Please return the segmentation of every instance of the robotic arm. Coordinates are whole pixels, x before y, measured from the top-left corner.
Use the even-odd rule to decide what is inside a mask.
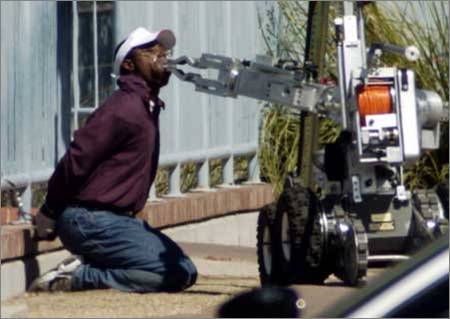
[[[410,61],[419,59],[419,50],[412,46],[404,48],[388,44],[375,43],[366,51],[363,33],[357,16],[349,14],[335,19],[337,60],[338,86],[324,85],[310,81],[312,70],[299,68],[295,65],[273,66],[270,62],[241,60],[214,54],[202,54],[200,58],[192,58],[185,56],[168,61],[166,68],[181,80],[193,83],[196,91],[219,96],[236,98],[240,95],[265,101],[282,104],[303,111],[322,114],[340,123],[343,129],[352,132],[354,149],[360,163],[388,163],[397,165],[418,159],[422,149],[435,149],[439,147],[440,121],[444,115],[442,98],[434,92],[415,89],[415,72],[395,67],[378,67],[375,63],[383,51],[387,51],[400,54]],[[204,78],[200,73],[186,72],[177,67],[185,65],[202,70],[213,70],[217,74],[217,78]]]
[[[309,82],[306,79],[305,73],[294,67],[279,68],[263,62],[256,62],[244,60],[242,61],[219,55],[206,54],[202,54],[200,58],[195,59],[184,56],[177,59],[168,61],[167,69],[181,80],[193,83],[197,91],[224,97],[231,97],[235,98],[240,95],[270,102],[278,103],[305,111],[317,112],[317,105],[321,104],[324,97],[323,95],[327,86]],[[188,72],[187,74],[182,70],[177,68],[178,65],[188,65],[195,68],[202,69],[213,69],[219,72],[216,79],[203,78],[201,74]]]

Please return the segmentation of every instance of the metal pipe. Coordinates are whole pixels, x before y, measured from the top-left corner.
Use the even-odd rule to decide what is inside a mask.
[[[255,154],[250,161],[248,167],[248,181],[250,182],[257,183],[261,182],[260,175],[260,168],[257,154]]]
[[[181,177],[180,179],[181,173],[181,164],[179,163],[176,165],[171,169],[169,169],[168,193],[166,196],[173,197],[179,197],[183,196],[180,189],[181,189]]]
[[[76,114],[78,115],[76,116],[82,115],[86,115],[91,114],[96,109],[93,107],[80,107],[77,109],[71,109],[71,113]]]
[[[227,33],[225,38],[226,48],[226,52],[228,56],[232,56],[232,42],[231,38],[232,27],[230,23],[231,21],[231,2],[229,1],[224,2],[225,8],[225,29]],[[226,122],[227,120],[227,141],[230,148],[233,149],[233,131],[234,103],[231,99],[227,99],[226,103],[228,104],[227,111]],[[234,157],[232,153],[231,153],[230,157],[224,161],[223,170],[223,184],[234,184]]]
[[[11,189],[18,187],[23,187],[33,183],[38,183],[47,181],[50,177],[53,172],[53,168],[29,173],[21,173],[2,177],[1,182],[1,186],[2,190]],[[8,181],[15,185],[14,186],[10,185]]]
[[[336,24],[337,42],[337,53],[338,77],[340,97],[342,126],[342,129],[346,129],[348,124],[347,123],[347,119],[346,96],[346,82],[344,70],[344,62],[342,37],[344,32],[343,27],[343,23],[342,19],[337,19]]]
[[[73,22],[72,29],[72,43],[73,47],[72,62],[73,78],[74,106],[73,104],[74,116],[74,130],[78,129],[78,111],[80,104],[80,93],[79,80],[78,57],[78,41],[79,31],[78,29],[79,25],[78,18],[77,1],[72,1],[72,18]]]
[[[192,162],[196,163],[201,162],[205,160],[205,158],[215,159],[224,158],[228,158],[235,155],[251,155],[257,152],[257,144],[244,144],[242,145],[238,145],[233,148],[229,147],[222,147],[212,148],[205,151],[204,150],[187,152],[182,153],[168,154],[160,156],[160,166],[176,165],[177,163],[184,162]]]
[[[357,17],[357,22],[358,30],[359,34],[358,34],[360,41],[361,45],[361,49],[362,65],[365,70],[367,67],[366,42],[365,31],[365,27],[362,9],[361,5],[356,7],[357,11],[356,15]]]
[[[174,148],[178,153],[180,149],[179,141],[180,139],[180,104],[179,83],[178,81],[173,85],[174,91],[175,100],[174,111],[174,126],[173,124],[174,132]],[[181,162],[179,159],[175,164],[174,168],[169,170],[169,191],[168,196],[181,196],[180,186]],[[175,1],[173,4],[174,29],[177,34],[179,31],[179,4]]]
[[[151,201],[155,201],[157,200],[156,187],[154,182],[151,186],[149,193],[148,199],[146,200]]]
[[[368,261],[371,262],[394,261],[400,261],[407,260],[411,257],[404,255],[372,255],[368,257]]]
[[[369,63],[377,53],[378,50],[384,51],[401,55],[403,55],[408,61],[413,62],[417,61],[420,57],[420,51],[417,47],[413,46],[402,47],[395,45],[390,44],[378,43],[377,42],[372,44],[369,50],[368,55]]]
[[[99,79],[98,72],[99,74],[98,65],[98,47],[97,16],[97,4],[96,0],[94,0],[93,5],[93,47],[94,69],[94,107],[97,108],[99,104]]]
[[[203,93],[200,97],[201,101],[202,117],[202,148],[205,153],[209,152],[208,151],[209,141],[209,122],[208,118],[209,110],[208,104],[209,96]],[[200,47],[202,50],[202,52],[209,51],[205,39],[207,39],[206,14],[206,2],[199,2],[199,12],[200,30],[201,34],[200,39]],[[210,189],[209,170],[209,160],[208,155],[199,166],[198,173],[198,188],[205,189]]]
[[[344,1],[344,15],[353,15],[354,13],[354,6],[353,1]]]
[[[172,154],[162,155],[160,158],[160,167],[174,166],[178,163],[193,162],[204,162],[206,157],[212,159],[229,157],[230,154],[237,155],[249,155],[256,154],[259,145],[251,143],[253,144],[244,144],[236,146],[232,149],[228,147],[219,147],[210,149],[177,154]],[[53,168],[43,170],[29,173],[21,173],[2,177],[1,184],[1,189],[10,189],[14,188],[6,181],[10,181],[18,187],[23,187],[31,183],[39,183],[48,181],[54,170]]]

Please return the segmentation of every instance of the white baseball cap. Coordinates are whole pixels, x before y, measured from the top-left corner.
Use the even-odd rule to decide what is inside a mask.
[[[120,67],[123,61],[130,51],[135,48],[142,45],[156,41],[159,44],[168,50],[172,49],[176,42],[175,36],[171,30],[165,29],[155,32],[150,32],[146,29],[142,27],[139,27],[129,34],[122,42],[116,50],[115,58],[114,63],[114,72],[115,76],[120,76]]]

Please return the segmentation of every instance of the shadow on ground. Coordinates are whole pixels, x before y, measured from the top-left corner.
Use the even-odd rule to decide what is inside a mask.
[[[177,317],[215,317],[217,307],[235,294],[259,286],[258,278],[217,278],[200,276],[196,285],[181,293],[152,293],[146,294],[128,293],[111,290],[104,290],[66,293],[28,293],[21,297],[2,302],[2,308],[21,309],[21,313],[12,314],[12,316],[25,317],[64,318],[102,317],[115,318],[176,316]]]

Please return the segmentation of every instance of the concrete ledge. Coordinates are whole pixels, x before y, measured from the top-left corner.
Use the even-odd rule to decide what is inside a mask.
[[[256,239],[257,231],[257,223],[259,212],[249,212],[251,213],[227,215],[221,217],[198,223],[191,223],[187,225],[172,227],[162,231],[176,242],[191,243],[199,243],[230,246],[255,248],[257,243]]]
[[[186,197],[172,198],[164,198],[159,202],[152,202],[148,204],[142,212],[138,214],[138,217],[144,219],[151,225],[158,228],[169,227],[220,216],[232,213],[254,211],[274,201],[273,189],[271,185],[262,183],[263,184],[245,185],[234,188],[221,188],[211,192],[188,193]]]
[[[163,198],[162,201],[150,202],[146,205],[143,211],[138,214],[138,217],[147,221],[153,226],[159,228],[163,228],[175,226],[240,212],[244,212],[255,211],[274,200],[272,186],[268,184],[256,184],[252,185],[245,185],[234,188],[222,188],[212,192],[187,193],[185,197],[173,198]],[[34,234],[34,230],[32,226],[19,225],[2,225],[1,230],[1,258],[2,262],[13,259],[36,255],[40,253],[54,250],[62,248],[62,243],[58,240],[52,242],[44,241],[37,242],[33,240]],[[12,210],[7,214],[14,214],[1,220],[7,220],[16,213]]]
[[[17,220],[19,215],[18,213],[18,209],[14,207],[0,207],[0,225],[6,225],[11,223],[12,222]],[[32,208],[30,213],[35,214],[38,210],[38,208]]]
[[[17,208],[7,207],[0,207],[0,225],[6,225],[15,220],[17,220],[18,216],[18,210]]]
[[[18,258],[35,255],[39,253],[46,252],[62,248],[62,244],[59,239],[52,241],[37,241],[33,239],[34,235],[34,229],[32,226],[24,225],[5,225],[1,227],[1,258],[2,262],[9,259]]]

